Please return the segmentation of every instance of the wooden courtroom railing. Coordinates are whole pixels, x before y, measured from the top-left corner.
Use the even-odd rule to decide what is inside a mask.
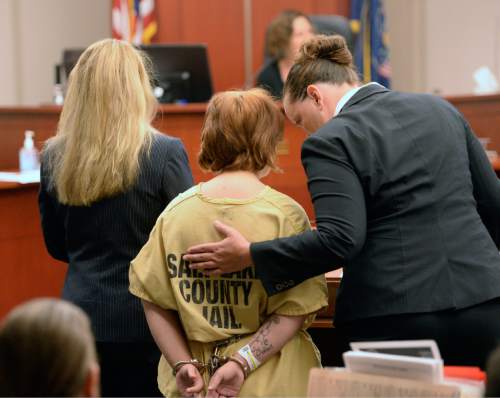
[[[20,185],[22,184],[0,182],[0,235],[1,275],[0,282],[0,319],[14,306],[30,298],[44,296],[59,296],[62,287],[67,265],[52,259],[46,251],[40,227],[40,221],[37,203],[38,184]]]
[[[495,150],[500,154],[500,95],[497,94],[493,95],[459,96],[447,98],[449,102],[453,104],[464,116],[471,126],[477,136],[491,139],[488,145],[489,149]]]
[[[13,306],[29,298],[39,296],[59,296],[67,266],[53,259],[46,253],[40,228],[37,199],[38,184],[23,185],[7,183],[0,183],[0,253],[2,257],[2,278],[0,278],[0,318]],[[18,165],[18,152],[22,145],[26,129],[34,130],[37,148],[42,148],[43,142],[55,134],[61,107],[51,106],[38,107],[0,107],[0,170],[16,169]],[[306,180],[300,161],[300,148],[306,134],[286,120],[284,139],[279,148],[279,164],[284,172],[267,176],[264,182],[296,199],[305,209],[310,218],[315,219],[307,189]],[[162,105],[154,122],[155,126],[161,131],[181,138],[185,145],[196,182],[207,180],[210,176],[201,172],[196,162],[200,139],[200,132],[206,107],[204,103],[186,105]],[[458,97],[449,99],[466,117],[477,134],[491,139],[490,148],[500,152],[500,95],[476,97]],[[315,322],[314,327],[330,327],[334,306],[335,294],[340,282],[338,275],[328,275],[328,286],[330,294],[329,306]],[[500,158],[492,163],[500,176]]]

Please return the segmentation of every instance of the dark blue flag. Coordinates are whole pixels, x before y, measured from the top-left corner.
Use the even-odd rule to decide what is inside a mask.
[[[375,81],[389,88],[391,71],[389,60],[389,56],[387,38],[387,34],[385,30],[385,21],[382,0],[351,0],[351,27],[353,31],[357,35],[354,53],[354,60],[363,81],[366,82]]]

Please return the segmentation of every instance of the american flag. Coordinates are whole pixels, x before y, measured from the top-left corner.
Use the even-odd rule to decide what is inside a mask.
[[[113,38],[129,41],[136,45],[143,44],[150,44],[153,37],[157,31],[157,24],[155,16],[155,0],[113,0],[112,7],[112,34]]]

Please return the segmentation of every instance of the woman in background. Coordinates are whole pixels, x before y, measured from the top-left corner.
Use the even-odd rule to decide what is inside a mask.
[[[14,308],[6,317],[0,327],[0,396],[39,397],[45,396],[62,397],[95,397],[99,396],[99,368],[89,319],[83,311],[71,303],[56,299],[35,299]]]
[[[210,277],[194,274],[180,258],[191,244],[220,239],[212,226],[213,220],[221,220],[241,229],[248,239],[255,241],[294,235],[310,229],[308,218],[302,208],[289,197],[263,184],[260,180],[275,166],[276,148],[282,136],[283,116],[271,97],[262,89],[226,92],[215,95],[209,103],[201,138],[200,167],[217,174],[214,178],[187,191],[174,200],[160,217],[148,241],[132,264],[130,271],[130,291],[142,299],[151,331],[163,354],[159,367],[158,381],[164,396],[191,395],[208,392],[208,396],[306,396],[309,368],[320,366],[319,354],[306,330],[319,310],[327,305],[327,293],[324,275],[314,278],[292,288],[286,293],[269,297],[250,266],[239,273]]]
[[[150,334],[140,301],[128,293],[128,266],[145,242],[158,216],[172,198],[192,185],[193,181],[185,151],[181,141],[156,132],[151,125],[157,106],[151,87],[144,56],[126,42],[107,39],[92,45],[83,53],[70,76],[69,85],[56,136],[48,141],[42,156],[41,181],[39,204],[45,241],[48,251],[54,258],[69,263],[62,296],[85,310],[91,320],[102,370],[102,392],[104,396],[157,396],[156,368],[160,354]]]
[[[266,33],[266,55],[272,57],[263,67],[260,71],[257,77],[257,85],[266,89],[270,92],[272,96],[278,99],[282,98],[283,87],[287,77],[302,44],[314,35],[314,29],[308,16],[298,11],[292,10],[286,10],[276,17],[270,24]]]

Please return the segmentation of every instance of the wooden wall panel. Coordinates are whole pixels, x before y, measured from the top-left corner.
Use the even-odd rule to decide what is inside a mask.
[[[244,34],[244,0],[157,0],[158,33],[154,39],[155,43],[207,43],[209,51],[209,58],[215,91],[220,91],[235,88],[243,87],[245,83]],[[277,14],[286,9],[297,9],[309,14],[327,14],[331,13],[348,16],[350,0],[251,0],[252,33],[250,38],[252,45],[252,71],[254,75],[262,65],[263,57],[264,35],[268,24]]]
[[[182,42],[181,27],[183,22],[181,19],[181,2],[178,0],[156,0],[156,13],[158,24],[158,31],[156,35],[153,39],[153,41],[158,43],[177,42]]]
[[[206,43],[208,47],[209,60],[215,92],[233,88],[243,87],[245,81],[244,64],[243,6],[243,0],[212,0],[208,1],[190,0],[158,0],[158,15],[159,30],[154,42],[163,43],[179,42],[184,43]]]
[[[0,252],[2,259],[2,276],[0,280],[0,319],[15,305],[35,297],[51,296],[56,297],[60,295],[67,266],[51,258],[45,248],[40,226],[40,220],[37,202],[38,184],[12,188],[8,188],[8,184],[0,183],[0,244]]]
[[[313,5],[312,14],[332,14],[341,15],[349,18],[350,12],[350,0],[331,0],[327,1],[323,0],[312,0]]]

